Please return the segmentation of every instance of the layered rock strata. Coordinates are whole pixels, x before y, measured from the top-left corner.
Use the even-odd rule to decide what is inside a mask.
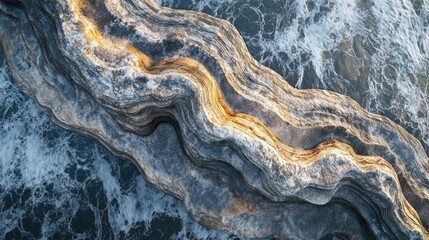
[[[195,220],[209,227],[246,237],[261,237],[272,236],[282,239],[315,239],[330,235],[350,238],[377,239],[427,239],[429,235],[429,159],[419,141],[387,118],[367,112],[351,99],[336,93],[320,90],[298,90],[291,87],[278,74],[255,61],[251,56],[237,30],[227,22],[201,13],[161,8],[151,0],[57,0],[53,1],[31,0],[0,0],[0,41],[14,79],[58,125],[95,137],[116,154],[130,159],[138,166],[152,185],[180,199]]]

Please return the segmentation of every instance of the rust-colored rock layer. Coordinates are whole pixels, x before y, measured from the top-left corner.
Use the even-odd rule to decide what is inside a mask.
[[[133,160],[152,185],[179,198],[195,220],[209,227],[247,237],[272,236],[283,239],[316,239],[331,234],[357,238],[402,239],[427,239],[429,222],[429,159],[418,140],[387,118],[367,112],[351,99],[336,93],[320,90],[296,90],[275,72],[261,65],[253,59],[235,28],[227,22],[201,13],[161,8],[151,0],[60,0],[52,1],[30,0],[20,1],[0,0],[0,42],[15,80],[58,125],[95,137],[115,153]]]

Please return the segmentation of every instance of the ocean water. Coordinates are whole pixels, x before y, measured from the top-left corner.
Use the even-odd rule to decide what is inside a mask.
[[[241,239],[216,231],[207,229],[192,220],[178,200],[148,185],[139,171],[130,161],[118,157],[109,152],[105,147],[91,138],[58,127],[45,115],[41,112],[33,101],[21,91],[12,79],[1,51],[0,53],[0,239],[210,239]]]
[[[429,0],[423,0],[211,0],[157,0],[158,4],[168,7],[198,11],[227,20],[235,25],[243,37],[254,58],[279,73],[293,86],[300,88],[312,88],[325,89],[341,93],[354,99],[369,111],[387,116],[404,127],[421,141],[428,153],[429,150]]]
[[[300,0],[293,1],[279,0],[156,0],[162,6],[199,11],[228,20],[236,26],[256,59],[279,73],[292,85],[298,88],[318,88],[331,90],[350,96],[371,112],[379,113],[387,116],[404,127],[421,141],[428,153],[429,145],[429,2],[425,0]],[[11,78],[1,51],[0,53],[0,238],[69,238],[184,239],[238,239],[231,236],[202,227],[190,218],[179,201],[149,186],[134,165],[128,161],[115,156],[91,138],[55,126],[19,88]]]

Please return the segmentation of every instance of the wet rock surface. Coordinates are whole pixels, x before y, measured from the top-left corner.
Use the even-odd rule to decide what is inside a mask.
[[[194,219],[203,225],[247,237],[261,237],[272,236],[283,239],[313,239],[334,236],[365,238],[426,239],[429,220],[425,212],[429,205],[428,157],[417,140],[387,118],[367,112],[351,99],[336,93],[320,90],[298,90],[291,87],[275,72],[262,66],[252,58],[239,34],[230,23],[200,13],[162,8],[151,1],[96,1],[58,0],[47,3],[35,1],[0,1],[0,42],[15,81],[58,125],[95,137],[114,153],[132,160],[152,185],[180,199]],[[91,213],[85,214],[88,209],[78,209],[71,227],[77,232],[84,232],[87,226],[81,225]],[[30,229],[38,220],[21,223],[36,238],[40,233]],[[344,55],[343,68],[354,74],[351,61]],[[85,178],[85,170],[72,170],[77,181]]]

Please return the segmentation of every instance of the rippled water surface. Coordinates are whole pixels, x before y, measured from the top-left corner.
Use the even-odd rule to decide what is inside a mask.
[[[283,76],[290,84],[299,88],[323,88],[348,95],[372,112],[384,114],[403,126],[420,140],[428,152],[429,146],[428,86],[429,74],[429,2],[425,0],[374,0],[302,0],[292,1],[256,0],[157,0],[160,5],[176,8],[196,10],[228,20],[238,28],[254,57]],[[236,237],[205,229],[190,219],[179,201],[148,186],[136,167],[126,160],[118,158],[92,139],[57,127],[45,116],[29,98],[22,93],[10,77],[4,58],[0,52],[0,238],[84,238],[209,239],[234,239]]]
[[[299,88],[322,88],[348,95],[370,111],[385,115],[404,126],[422,142],[428,153],[429,139],[429,85],[429,1],[425,0],[297,0],[293,1],[275,0],[157,0],[161,5],[175,8],[195,10],[225,19],[234,24],[242,35],[252,55],[259,61],[281,74],[290,84]]]
[[[37,108],[36,104],[18,88],[11,78],[3,57],[0,52],[0,107],[0,239],[30,239],[39,238],[62,239],[184,239],[237,239],[237,238],[204,228],[192,220],[178,200],[155,189],[147,184],[137,168],[129,161],[116,157],[92,138],[59,128]]]

